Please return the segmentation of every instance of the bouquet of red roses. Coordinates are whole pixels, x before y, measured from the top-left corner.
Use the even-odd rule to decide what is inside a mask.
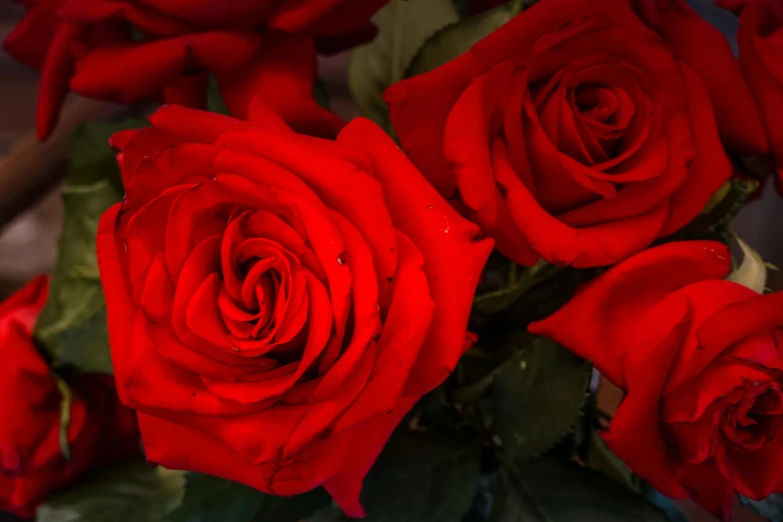
[[[86,124],[72,136],[58,264],[52,277],[33,280],[0,307],[0,509],[43,522],[300,522],[324,522],[363,518],[369,522],[683,521],[682,501],[691,501],[726,522],[739,502],[773,521],[783,520],[783,295],[767,290],[765,261],[731,230],[731,220],[757,191],[783,185],[783,3],[779,0],[548,0],[528,1],[370,0],[22,0],[26,15],[4,42],[11,55],[41,70],[37,126],[39,139],[48,139],[68,92],[128,106],[129,119]],[[350,52],[346,78],[358,116],[348,121],[329,109],[328,83],[318,79],[319,55]]]

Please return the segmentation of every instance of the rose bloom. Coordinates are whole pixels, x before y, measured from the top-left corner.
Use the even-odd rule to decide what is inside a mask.
[[[497,242],[497,249],[520,264],[531,265],[541,258],[554,264],[588,267],[612,264],[650,245],[655,239],[673,233],[695,217],[713,193],[733,173],[716,126],[717,117],[726,142],[740,150],[754,149],[765,137],[753,100],[725,39],[681,1],[638,2],[638,14],[626,0],[541,0],[474,46],[470,51],[434,70],[392,85],[385,94],[400,144],[425,176]]]
[[[739,26],[737,37],[739,48],[739,61],[758,103],[761,108],[772,154],[775,161],[779,190],[783,195],[783,128],[780,123],[783,116],[783,0],[716,0],[717,3],[732,10],[739,15]]]
[[[200,108],[204,107],[209,72],[217,77],[221,92],[232,114],[250,118],[249,93],[258,95],[284,115],[292,125],[304,132],[332,135],[342,126],[342,121],[319,107],[312,97],[316,68],[315,38],[322,49],[333,50],[365,41],[373,37],[376,31],[367,19],[388,0],[194,0],[22,0],[28,14],[4,42],[9,53],[27,64],[42,70],[37,119],[38,134],[42,139],[48,136],[56,122],[60,107],[69,89],[91,98],[129,104],[150,98]]]
[[[50,370],[31,339],[33,326],[46,300],[48,289],[48,278],[41,277],[31,281],[21,290],[0,304],[0,510],[12,512],[23,517],[32,517],[36,508],[54,491],[71,483],[92,468],[139,453],[139,438],[133,413],[118,402],[111,376],[83,374],[75,377],[67,383],[73,395],[67,439],[72,460],[66,461],[60,439],[62,395]]]
[[[116,379],[122,400],[137,411],[147,458],[168,467],[218,475],[272,494],[293,495],[323,485],[350,516],[363,515],[358,499],[363,479],[391,433],[418,398],[444,381],[470,343],[465,329],[479,276],[493,242],[478,239],[478,227],[460,217],[414,168],[388,136],[368,120],[353,120],[334,141],[297,135],[271,116],[263,126],[204,112],[168,105],[151,117],[152,127],[113,136],[128,198],[105,213],[100,223],[97,243],[100,272],[108,308],[108,323]]]
[[[723,280],[732,267],[728,249],[718,242],[690,241],[655,247],[626,260],[582,288],[571,301],[553,315],[529,326],[530,332],[551,338],[581,356],[593,361],[604,377],[627,392],[604,437],[610,448],[636,472],[664,494],[673,498],[692,498],[714,514],[730,514],[736,491],[757,501],[783,489],[781,466],[783,455],[783,293],[760,295],[741,285]]]

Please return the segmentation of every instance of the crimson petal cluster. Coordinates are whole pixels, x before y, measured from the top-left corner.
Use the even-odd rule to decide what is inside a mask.
[[[380,128],[366,120],[355,120],[333,141],[296,135],[274,118],[259,126],[213,114],[167,105],[152,118],[153,127],[114,135],[127,196],[102,217],[98,237],[98,259],[107,302],[113,363],[121,399],[137,411],[147,457],[166,466],[215,474],[275,494],[290,495],[324,485],[348,514],[361,515],[358,498],[362,480],[396,424],[419,397],[444,381],[471,340],[465,330],[475,288],[493,242],[479,239],[477,227],[460,217],[427,183]]]

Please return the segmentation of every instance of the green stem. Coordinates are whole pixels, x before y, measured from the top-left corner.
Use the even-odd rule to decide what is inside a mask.
[[[518,15],[525,7],[525,0],[511,0],[509,6],[512,17]]]
[[[73,400],[73,395],[70,388],[64,379],[57,375],[53,374],[57,388],[62,397],[60,409],[60,441],[61,451],[65,459],[70,462],[72,457],[69,444],[68,435],[70,424],[70,420],[71,408]]]

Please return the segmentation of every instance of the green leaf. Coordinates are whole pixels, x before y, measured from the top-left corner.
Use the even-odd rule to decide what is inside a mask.
[[[387,131],[391,129],[388,109],[382,98],[383,93],[386,88],[402,79],[411,61],[425,40],[442,28],[457,21],[459,17],[451,0],[392,0],[372,18],[379,29],[379,35],[373,42],[355,49],[350,56],[348,72],[348,85],[361,114],[377,123]]]
[[[783,522],[783,494],[773,494],[768,497],[759,501],[753,500],[740,495],[740,502],[743,506],[748,507],[754,511],[762,517],[770,522]]]
[[[403,427],[395,432],[365,480],[361,498],[362,504],[367,512],[366,522],[459,522],[470,507],[477,490],[479,476],[480,447],[474,438],[452,433],[448,436],[434,433],[412,432]]]
[[[410,77],[432,70],[466,52],[474,45],[510,20],[513,16],[512,7],[503,5],[493,9],[444,27],[426,41],[408,67],[405,76]]]
[[[495,441],[511,461],[518,462],[539,456],[564,438],[572,429],[586,398],[586,390],[590,372],[590,364],[549,339],[537,338],[531,342],[531,337],[521,332],[514,332],[507,342],[515,348],[515,353],[494,374],[492,392],[492,429]]]
[[[114,153],[108,143],[109,136],[117,130],[141,126],[139,120],[125,120],[118,122],[98,122],[84,125],[73,136],[70,143],[70,157],[67,181],[62,191],[64,206],[63,228],[59,243],[58,261],[52,279],[49,297],[35,328],[35,335],[52,359],[55,366],[73,366],[83,371],[111,372],[107,333],[105,326],[105,311],[97,264],[95,241],[98,223],[102,213],[122,197],[121,181]]]
[[[262,520],[272,522],[297,522],[329,503],[329,496],[321,489],[293,497],[281,497],[266,494],[244,485],[207,475],[194,473],[188,475],[184,499],[179,507],[167,517],[168,522],[249,522],[255,520]]]
[[[516,468],[503,470],[490,521],[497,522],[668,522],[667,517],[641,496],[606,478],[595,472],[573,465],[565,465],[553,459],[546,458],[533,461]]]
[[[208,111],[224,115],[230,115],[228,108],[219,89],[219,88],[216,78],[212,75],[210,75],[207,86],[207,109]]]
[[[607,477],[614,480],[627,487],[634,490],[638,489],[638,480],[627,465],[609,449],[596,430],[592,430],[590,434],[590,450],[587,456],[586,465],[591,469],[598,472]]]
[[[166,514],[181,502],[184,488],[184,479],[182,473],[148,465],[142,462],[131,462],[108,468],[71,487],[53,495],[37,511],[36,522],[164,522]]]
[[[111,354],[108,348],[108,332],[107,315],[105,307],[100,307],[96,312],[83,322],[77,322],[65,329],[58,335],[57,342],[62,349],[59,354],[59,365],[77,368],[84,372],[112,373],[112,367]]]
[[[119,169],[116,162],[116,155],[109,145],[109,139],[112,134],[121,130],[144,127],[148,125],[146,120],[135,118],[126,118],[118,120],[91,122],[80,126],[69,139],[69,161],[67,179],[69,185],[90,185],[108,179],[118,192],[122,192],[122,187]]]
[[[68,436],[71,418],[71,410],[73,403],[73,393],[70,387],[65,380],[56,374],[52,373],[54,379],[58,390],[61,396],[60,411],[60,420],[59,439],[61,452],[66,461],[70,462],[72,458]]]
[[[316,78],[314,85],[313,94],[314,98],[319,105],[323,108],[328,110],[330,106],[330,102],[329,93],[326,85],[324,81],[320,78]]]

